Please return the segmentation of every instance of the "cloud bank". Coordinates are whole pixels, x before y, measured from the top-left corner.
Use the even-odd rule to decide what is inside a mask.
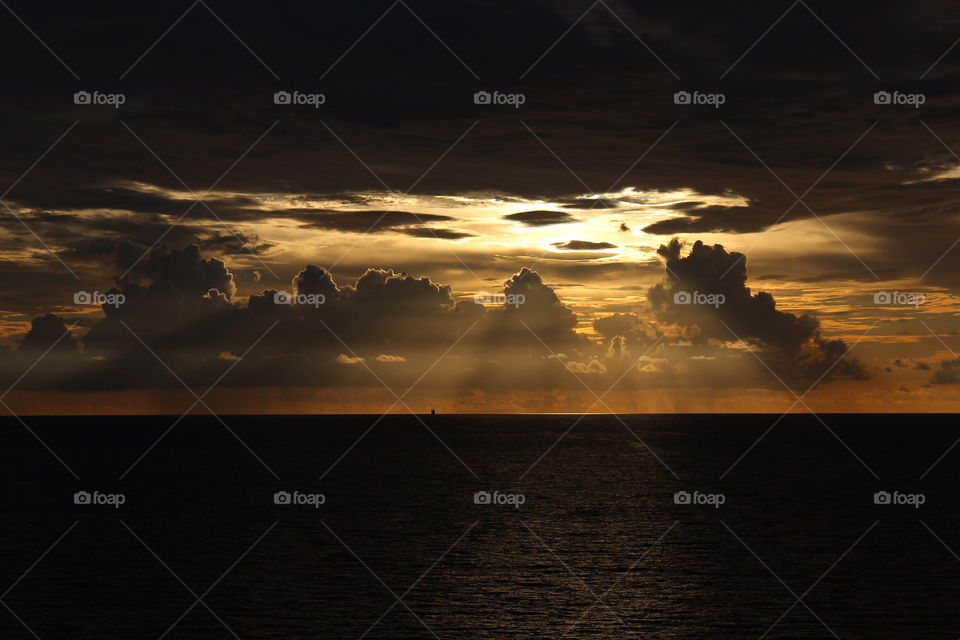
[[[823,338],[817,319],[778,311],[771,295],[749,291],[744,256],[697,242],[685,257],[677,240],[660,248],[666,269],[666,281],[649,289],[646,313],[622,312],[592,318],[593,336],[581,329],[584,322],[537,272],[525,267],[504,281],[492,304],[480,304],[427,277],[372,266],[355,280],[338,282],[327,269],[307,264],[292,280],[288,291],[266,289],[245,298],[237,295],[236,279],[220,258],[205,257],[196,244],[175,251],[162,246],[145,258],[108,293],[124,303],[102,305],[103,316],[85,332],[69,328],[63,318],[51,313],[35,319],[17,349],[3,352],[2,376],[11,383],[47,349],[51,350],[20,385],[27,389],[90,390],[143,389],[179,386],[178,377],[191,387],[202,390],[230,370],[222,386],[359,387],[384,383],[401,389],[418,381],[438,388],[500,390],[577,388],[583,382],[602,390],[617,382],[625,388],[756,385],[758,364],[745,359],[744,342],[781,376],[792,381],[866,377],[863,367],[848,355],[844,342]],[[723,296],[723,305],[676,304],[676,296],[686,291]]]

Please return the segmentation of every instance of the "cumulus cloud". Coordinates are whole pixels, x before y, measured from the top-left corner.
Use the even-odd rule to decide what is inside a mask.
[[[594,329],[609,342],[612,349],[614,340],[620,339],[620,344],[616,349],[617,354],[641,350],[651,344],[659,336],[659,331],[651,324],[643,320],[634,313],[617,313],[608,316],[595,319],[593,323]]]
[[[517,300],[517,304],[508,304],[504,306],[496,329],[502,336],[519,337],[522,343],[531,343],[531,338],[541,341],[552,348],[561,349],[580,342],[580,337],[574,331],[578,320],[574,312],[562,302],[552,287],[545,284],[537,272],[525,267],[504,282],[503,287],[506,301]]]
[[[358,386],[379,384],[365,368],[386,367],[380,374],[395,384],[407,384],[435,362],[439,384],[450,386],[460,379],[478,375],[511,386],[522,369],[528,385],[542,386],[547,378],[542,373],[558,365],[546,358],[542,342],[570,352],[575,360],[594,345],[574,332],[577,318],[535,271],[524,269],[503,282],[503,304],[488,307],[470,302],[457,302],[449,285],[387,268],[370,268],[357,278],[339,284],[327,269],[308,264],[290,280],[287,296],[271,289],[239,299],[236,295],[234,277],[219,258],[205,258],[196,245],[177,250],[160,246],[109,291],[123,296],[124,304],[102,306],[103,317],[79,338],[69,334],[62,318],[52,314],[35,319],[19,348],[3,358],[2,376],[6,381],[59,339],[56,350],[26,383],[38,389],[113,389],[179,386],[167,366],[190,386],[209,384],[238,359],[243,360],[222,385]],[[444,351],[455,344],[458,349],[444,357]],[[505,300],[523,300],[522,304],[510,305]]]
[[[829,371],[829,376],[861,379],[867,376],[859,361],[846,356],[847,346],[842,340],[827,340],[821,334],[819,320],[809,315],[797,315],[777,309],[773,296],[763,291],[754,293],[746,286],[747,276],[746,256],[737,252],[730,253],[721,245],[708,246],[697,240],[686,256],[682,255],[682,244],[677,238],[662,246],[657,251],[665,259],[666,281],[648,290],[648,299],[656,315],[662,322],[675,324],[683,329],[687,337],[697,343],[716,341],[727,343],[744,341],[760,351],[765,362],[780,375],[792,378],[815,379]]]
[[[305,295],[318,294],[324,296],[324,301],[338,299],[340,291],[328,270],[311,265],[308,265],[292,279],[292,285],[295,293]]]
[[[138,282],[161,283],[185,294],[205,294],[212,289],[222,292],[230,299],[236,290],[233,276],[227,269],[223,261],[214,258],[204,259],[197,245],[191,244],[181,250],[171,250],[164,246],[149,253],[145,258],[135,265],[122,283]]]
[[[63,319],[51,314],[36,319],[17,351],[8,352],[0,373],[8,381],[30,364],[30,357],[61,339],[57,348],[24,384],[35,389],[123,389],[180,386],[168,367],[190,386],[206,386],[236,364],[221,386],[363,387],[381,384],[367,368],[392,387],[412,384],[424,371],[431,371],[422,384],[449,389],[522,390],[577,389],[577,376],[604,390],[620,379],[624,388],[676,387],[694,384],[734,386],[748,382],[736,357],[741,350],[725,348],[736,340],[718,323],[721,319],[782,370],[809,377],[836,361],[843,376],[856,377],[857,366],[844,357],[845,344],[821,338],[816,320],[777,311],[771,297],[745,288],[745,268],[731,270],[731,284],[716,276],[737,255],[697,244],[685,259],[677,244],[662,249],[672,272],[681,275],[649,291],[651,315],[623,312],[593,318],[594,338],[576,330],[581,319],[539,272],[524,267],[503,281],[495,304],[481,305],[469,299],[458,301],[451,287],[426,277],[372,266],[355,279],[338,279],[325,268],[308,264],[290,279],[287,297],[272,289],[238,298],[233,275],[220,259],[204,257],[195,245],[181,249],[157,248],[110,291],[126,298],[120,306],[104,305],[103,316],[85,331],[69,333]],[[695,287],[704,292],[724,292],[731,301],[717,309],[674,309],[671,295],[681,287]],[[665,329],[666,322],[675,322],[685,330],[679,338]],[[690,341],[703,347],[690,352]]]
[[[76,339],[70,333],[61,317],[54,314],[49,314],[32,320],[30,329],[21,342],[20,349],[26,351],[44,352],[51,348],[63,352],[77,351]]]
[[[565,364],[570,371],[583,374],[600,374],[608,372],[606,366],[597,359],[595,358],[587,362],[583,362],[567,361]]]

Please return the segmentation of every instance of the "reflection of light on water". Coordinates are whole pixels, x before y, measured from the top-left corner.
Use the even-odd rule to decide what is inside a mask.
[[[590,411],[586,412],[521,412],[520,415],[532,415],[555,416],[565,416],[569,415],[576,416],[584,415],[585,416],[602,416],[615,415],[611,412],[597,412]]]
[[[580,413],[565,412],[516,415],[439,415],[429,421],[436,438],[411,416],[387,416],[316,489],[325,499],[304,509],[263,506],[278,489],[239,447],[224,447],[222,426],[211,416],[195,416],[187,436],[169,438],[146,471],[152,518],[139,518],[131,528],[170,566],[191,586],[222,575],[209,605],[240,637],[283,638],[429,637],[492,640],[505,638],[760,638],[812,638],[829,636],[822,619],[845,638],[857,635],[885,640],[934,637],[956,624],[954,564],[933,535],[918,543],[916,516],[890,517],[878,525],[875,501],[876,483],[810,413],[790,415],[717,487],[717,480],[776,418],[769,415],[589,415],[566,434]],[[103,637],[141,637],[145,626],[162,633],[190,603],[148,551],[105,528],[105,535],[74,533],[17,588],[26,590],[11,604],[47,629],[100,630]],[[373,416],[233,416],[229,421],[292,476],[312,477],[334,462],[370,427]],[[903,448],[903,416],[833,414],[828,421],[865,458],[883,469],[923,468],[954,439],[954,417],[930,415],[910,436],[917,446]],[[96,466],[142,454],[143,439],[127,437],[129,418],[96,419],[97,440],[67,437],[78,425],[75,418],[47,420],[44,427],[67,460],[87,458]],[[38,478],[10,497],[24,521],[0,548],[0,561],[11,566],[38,555],[31,524],[46,517],[58,480]],[[30,477],[35,445],[28,437],[9,440],[4,459],[11,477]],[[226,633],[216,617],[204,611],[175,623],[177,637],[215,637]],[[950,506],[960,467],[946,464],[928,502]],[[472,496],[480,489],[525,495],[523,505],[476,504]],[[675,504],[677,491],[724,494],[724,504]],[[151,433],[170,426],[166,416],[143,416],[138,419]],[[809,607],[793,606],[795,595],[813,584]],[[483,478],[477,483],[451,455],[453,450]],[[651,452],[669,464],[683,481],[673,478]],[[650,447],[636,442],[620,419]],[[31,588],[48,596],[29,601]]]

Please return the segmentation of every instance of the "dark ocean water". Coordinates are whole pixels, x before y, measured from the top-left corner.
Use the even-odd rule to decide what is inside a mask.
[[[214,418],[187,417],[134,465],[176,418],[26,418],[26,422],[76,474],[75,478],[17,421],[2,420],[0,554],[0,639],[314,638],[843,638],[950,639],[960,632],[960,446],[932,466],[960,435],[954,416],[827,415],[786,417],[741,459],[777,416],[623,416],[587,416],[559,441],[578,416],[426,416],[427,428],[411,416],[386,417],[361,439],[374,416],[223,417],[251,451]],[[73,504],[77,491],[122,494],[124,505]],[[322,496],[323,505],[273,504],[277,491]],[[515,495],[498,499],[522,504],[475,504],[476,491]],[[674,504],[676,491],[698,492],[698,499],[724,504]],[[874,504],[876,491],[923,505]]]

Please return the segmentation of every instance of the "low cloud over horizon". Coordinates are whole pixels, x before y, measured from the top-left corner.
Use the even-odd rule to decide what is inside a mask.
[[[35,319],[16,347],[1,352],[3,382],[9,386],[39,358],[39,362],[17,386],[20,391],[73,392],[109,392],[180,387],[181,382],[199,391],[216,382],[221,389],[256,387],[302,387],[339,390],[338,394],[385,385],[400,392],[413,385],[445,394],[581,391],[587,386],[599,395],[615,387],[618,392],[659,389],[682,398],[686,389],[715,388],[735,393],[753,389],[784,391],[783,383],[801,393],[815,383],[828,387],[839,380],[869,385],[876,373],[849,352],[852,345],[825,334],[817,318],[778,310],[774,296],[749,289],[745,255],[697,242],[685,252],[678,238],[660,247],[663,280],[646,291],[646,303],[632,311],[578,315],[534,269],[522,268],[491,291],[465,296],[427,276],[414,276],[384,268],[368,268],[359,278],[338,282],[327,269],[307,264],[287,286],[239,296],[235,276],[221,259],[205,256],[195,243],[176,250],[162,245],[149,253],[113,288],[100,293],[102,314],[45,314]],[[947,360],[928,379],[931,384],[955,384],[955,365]]]

